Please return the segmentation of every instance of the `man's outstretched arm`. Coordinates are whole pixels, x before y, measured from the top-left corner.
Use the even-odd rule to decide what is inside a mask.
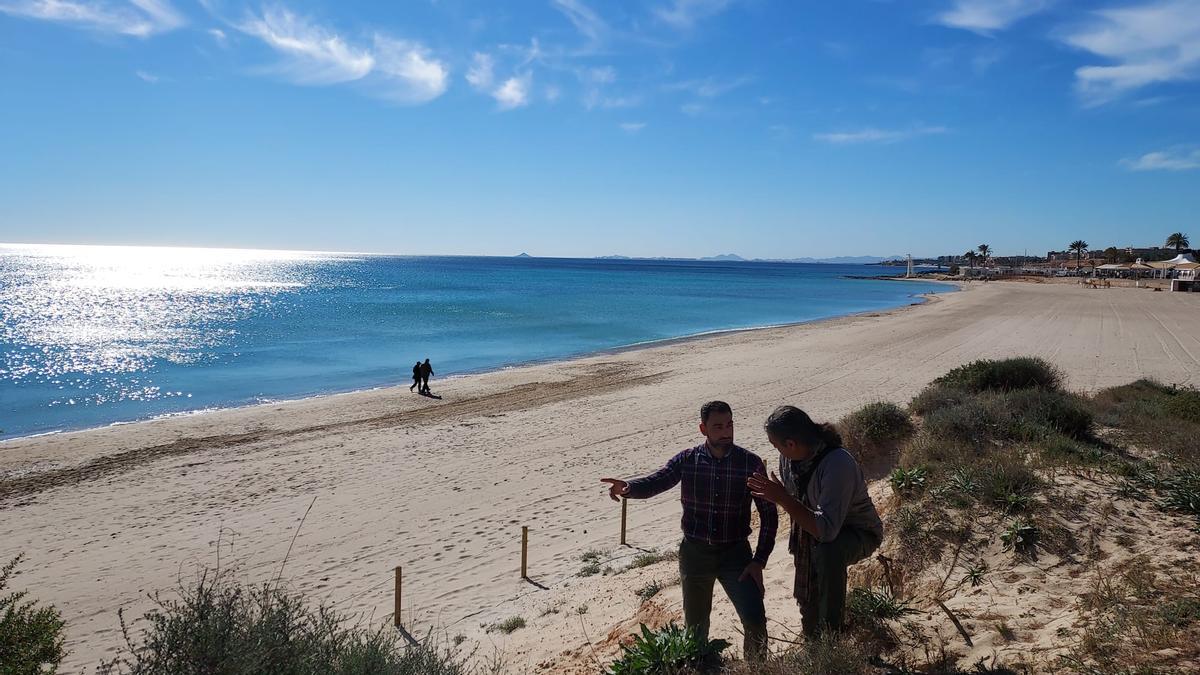
[[[611,478],[604,478],[600,481],[610,484],[609,495],[615,501],[619,501],[622,497],[630,499],[643,499],[652,497],[672,488],[679,483],[682,477],[682,467],[684,453],[681,452],[668,461],[666,465],[648,476],[627,481]]]

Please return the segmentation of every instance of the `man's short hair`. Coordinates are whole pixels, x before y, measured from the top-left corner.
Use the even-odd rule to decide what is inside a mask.
[[[710,416],[714,413],[725,413],[732,414],[732,410],[729,404],[723,401],[717,400],[705,403],[700,410],[700,417],[702,422],[707,422]]]

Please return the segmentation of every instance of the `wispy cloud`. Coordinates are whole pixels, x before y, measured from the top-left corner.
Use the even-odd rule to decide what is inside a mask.
[[[161,77],[145,71],[139,70],[134,73],[138,78],[150,84],[156,84],[161,81]]]
[[[94,0],[0,0],[0,13],[34,19],[57,22],[94,31],[140,37],[147,37],[179,28],[186,23],[184,17],[166,0],[129,0],[125,2],[106,2]]]
[[[240,31],[261,40],[285,58],[270,70],[294,82],[301,84],[333,84],[361,79],[371,71],[375,64],[375,59],[367,50],[352,46],[338,34],[282,7],[264,8],[261,15],[249,17],[236,26]]]
[[[620,128],[627,133],[634,134],[639,132],[647,126],[645,122],[626,122],[619,125]]]
[[[1180,171],[1200,169],[1200,149],[1175,148],[1170,150],[1148,153],[1135,159],[1124,159],[1120,163],[1131,171]]]
[[[510,110],[527,105],[529,101],[529,93],[532,86],[532,74],[527,72],[520,75],[508,78],[501,85],[491,92],[492,97],[496,100],[501,110]]]
[[[282,60],[261,70],[300,85],[328,85],[351,82],[360,82],[370,94],[401,104],[425,103],[438,97],[448,89],[449,71],[446,65],[434,57],[429,49],[417,42],[399,39],[375,32],[367,46],[356,44],[329,28],[280,6],[272,6],[233,24],[242,33],[259,39],[278,54]]]
[[[492,87],[494,80],[494,59],[491,55],[484,53],[476,52],[473,56],[472,64],[465,75],[466,81],[473,87],[480,90],[487,90]]]
[[[610,33],[610,29],[606,21],[596,12],[580,0],[551,0],[552,6],[566,16],[566,17],[584,37],[589,47],[597,47],[603,43]]]
[[[666,84],[663,88],[667,91],[678,91],[687,92],[702,98],[714,98],[752,82],[752,78],[744,76],[730,80],[720,80],[713,78],[694,79]]]
[[[919,126],[908,129],[890,129],[866,128],[854,131],[820,133],[813,136],[815,140],[837,145],[862,144],[870,143],[887,144],[895,143],[922,136],[945,134],[949,131],[946,127],[938,126]]]
[[[935,17],[935,22],[949,27],[963,29],[985,34],[1004,29],[1022,19],[1047,9],[1051,4],[1051,0],[954,0],[953,5]]]
[[[225,46],[227,43],[227,35],[223,30],[216,28],[212,28],[205,31],[221,46]]]
[[[399,40],[378,34],[374,38],[375,67],[370,80],[377,87],[376,92],[385,98],[399,103],[410,104],[424,103],[440,97],[448,89],[449,72],[446,66],[432,56],[430,50],[418,43],[405,40]]]
[[[659,19],[677,29],[684,30],[692,28],[698,21],[722,12],[731,4],[733,0],[673,0],[669,5],[661,6],[652,10],[653,14]]]
[[[495,58],[490,54],[478,52],[473,55],[472,64],[464,78],[476,90],[492,97],[497,103],[500,110],[510,110],[528,105],[532,88],[532,73],[528,71],[520,72],[497,83],[495,72]],[[562,94],[555,86],[546,91],[547,100],[555,100]]]
[[[1196,79],[1200,76],[1200,0],[1161,0],[1122,8],[1100,10],[1093,13],[1090,21],[1063,36],[1065,43],[1112,61],[1111,65],[1089,65],[1076,69],[1076,89],[1087,105],[1099,105],[1110,102],[1129,92],[1151,84]]]

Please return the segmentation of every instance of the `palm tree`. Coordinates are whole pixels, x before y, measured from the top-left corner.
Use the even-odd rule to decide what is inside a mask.
[[[974,263],[977,258],[978,258],[978,254],[973,250],[969,250],[963,254],[963,258],[964,258],[968,261],[970,269],[973,269]]]
[[[1077,265],[1076,267],[1076,271],[1080,271],[1080,261],[1082,254],[1088,250],[1088,242],[1081,240],[1076,240],[1069,245],[1068,250],[1075,252]]]
[[[1190,248],[1190,242],[1187,235],[1177,231],[1169,236],[1166,241],[1165,246],[1174,248],[1178,256],[1183,248]]]
[[[980,258],[986,263],[990,257],[992,253],[990,246],[986,244],[980,244],[977,248]]]

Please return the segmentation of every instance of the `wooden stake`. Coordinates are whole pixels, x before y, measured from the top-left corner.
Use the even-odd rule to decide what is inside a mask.
[[[394,625],[399,628],[402,624],[401,619],[402,595],[402,567],[398,566],[395,569],[395,592],[394,596],[395,602]]]
[[[626,536],[627,512],[628,499],[621,499],[621,513],[620,536],[620,545],[627,545]]]
[[[527,572],[527,557],[528,535],[528,526],[522,526],[521,560],[521,579],[528,579]]]

